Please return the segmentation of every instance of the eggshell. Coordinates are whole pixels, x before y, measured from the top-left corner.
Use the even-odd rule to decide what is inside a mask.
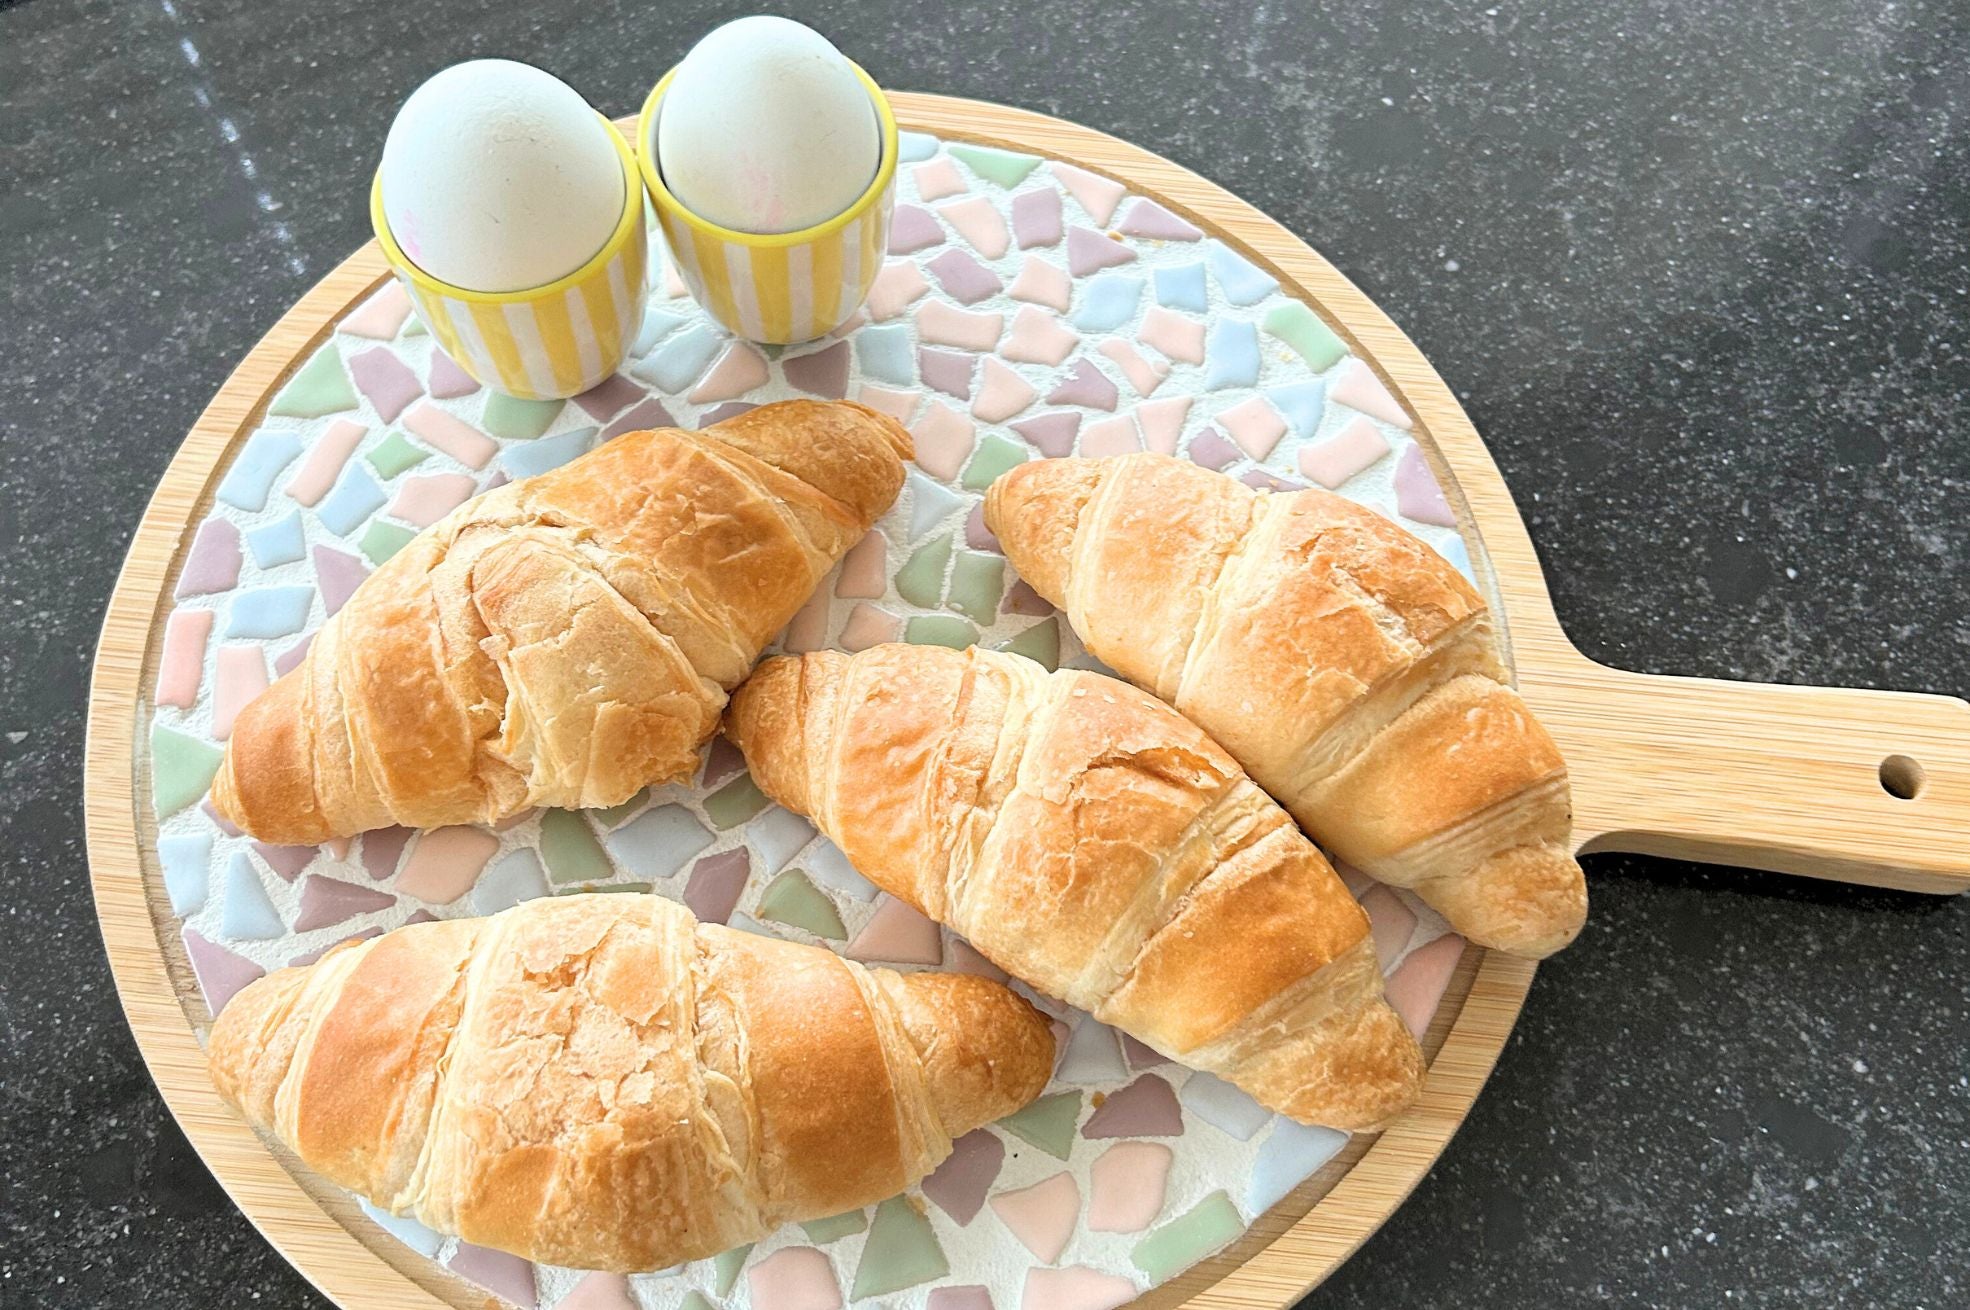
[[[438,280],[475,292],[510,292],[536,288],[576,271],[602,248],[619,222],[627,196],[622,165],[606,126],[579,93],[544,70],[508,60],[479,60],[454,65],[426,81],[402,106],[386,139],[380,169],[383,210],[392,235],[411,262]]]
[[[734,21],[708,34],[680,63],[664,97],[655,130],[656,157],[666,186],[684,207],[721,227],[751,233],[791,232],[819,224],[849,208],[871,183],[880,164],[881,138],[877,112],[851,64],[824,36],[799,23],[779,17],[757,16]]]

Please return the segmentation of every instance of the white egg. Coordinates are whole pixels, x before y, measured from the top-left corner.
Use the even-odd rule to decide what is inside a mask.
[[[392,236],[411,262],[438,280],[475,292],[511,292],[535,288],[575,272],[604,246],[622,216],[627,197],[622,166],[609,132],[581,94],[543,70],[507,60],[479,60],[454,65],[427,80],[402,106],[386,138],[380,170],[383,211]]]
[[[656,157],[665,185],[683,206],[715,224],[748,233],[790,232],[818,224],[848,209],[873,181],[880,163],[881,135],[877,112],[851,64],[826,38],[797,21],[757,15],[729,23],[706,36],[683,58],[665,94],[655,129]]]

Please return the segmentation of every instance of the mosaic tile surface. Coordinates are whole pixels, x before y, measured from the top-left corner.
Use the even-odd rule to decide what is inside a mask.
[[[1053,666],[1095,667],[1061,617],[1013,575],[979,513],[984,487],[1026,459],[1147,449],[1182,455],[1260,487],[1326,486],[1397,518],[1468,573],[1470,561],[1398,403],[1328,329],[1263,271],[1151,199],[1069,164],[906,133],[891,253],[862,316],[840,337],[778,351],[731,339],[699,313],[667,271],[623,372],[570,402],[520,402],[484,391],[434,348],[393,283],[356,308],[283,389],[219,483],[213,512],[191,535],[163,638],[148,756],[165,888],[195,974],[213,1012],[264,972],[418,919],[489,914],[533,897],[597,890],[652,891],[685,901],[700,918],[821,946],[870,963],[1000,974],[965,943],[870,885],[804,820],[766,801],[727,742],[713,741],[692,784],[661,787],[608,812],[536,812],[495,829],[385,830],[316,848],[269,847],[231,830],[203,800],[238,709],[302,657],[310,636],[373,568],[473,493],[562,464],[618,432],[671,423],[696,427],[756,404],[799,395],[858,398],[910,425],[920,453],[899,502],[823,584],[776,649],[861,648],[888,640],[1011,649]],[[919,1187],[867,1210],[786,1228],[756,1245],[660,1274],[625,1279],[548,1267],[438,1236],[412,1219],[364,1210],[405,1245],[513,1303],[547,1310],[890,1306],[900,1310],[1048,1310],[1119,1305],[1224,1246],[1345,1145],[1345,1134],[1294,1124],[1048,998],[1034,996],[1062,1036],[1054,1084],[1029,1108],[960,1140],[952,1157]],[[1437,1006],[1463,945],[1426,906],[1343,870],[1370,915],[1394,1005],[1419,1033]]]

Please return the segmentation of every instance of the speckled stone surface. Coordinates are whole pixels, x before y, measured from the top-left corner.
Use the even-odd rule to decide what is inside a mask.
[[[1564,0],[1531,9],[1422,1],[1348,8],[1232,3],[1047,7],[983,0],[927,29],[918,4],[793,5],[888,84],[999,99],[1080,120],[1168,154],[1250,199],[1325,252],[1417,339],[1484,430],[1529,519],[1567,628],[1591,655],[1648,670],[1970,692],[1970,339],[1970,15],[1957,3],[1691,3],[1664,9]],[[115,1006],[86,893],[79,781],[88,656],[130,530],[177,440],[236,360],[295,297],[367,235],[363,191],[394,105],[426,74],[457,58],[503,53],[543,63],[616,114],[727,7],[337,3],[269,12],[244,0],[128,4],[35,0],[0,10],[0,264],[8,299],[0,324],[0,625],[0,1042],[0,1307],[322,1303],[227,1203],[161,1108]],[[1543,969],[1495,1081],[1429,1181],[1309,1305],[1958,1305],[1969,1299],[1970,905],[1619,857],[1590,860],[1596,915],[1576,947]]]

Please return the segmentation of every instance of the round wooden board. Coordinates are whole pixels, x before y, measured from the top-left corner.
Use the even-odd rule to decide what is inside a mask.
[[[421,1259],[369,1222],[350,1200],[254,1133],[221,1102],[207,1074],[201,1042],[210,1018],[185,957],[162,886],[139,729],[148,721],[163,623],[189,529],[207,512],[218,476],[293,370],[388,273],[373,242],[323,279],[290,309],[238,367],[191,430],[145,511],[109,606],[94,668],[86,766],[86,818],[92,882],[111,967],[132,1029],[168,1106],[232,1199],[297,1268],[345,1310],[426,1309],[496,1305],[483,1291]],[[1459,518],[1480,583],[1498,613],[1510,617],[1546,601],[1532,549],[1496,469],[1451,393],[1408,339],[1358,290],[1292,234],[1231,194],[1166,160],[1095,131],[1025,111],[938,96],[898,93],[893,102],[904,127],[1058,158],[1123,181],[1236,247],[1311,304],[1381,375],[1417,418],[1417,433]],[[1259,1221],[1232,1248],[1138,1299],[1143,1310],[1285,1307],[1323,1279],[1379,1227],[1428,1171],[1473,1103],[1510,1034],[1534,973],[1531,963],[1473,948],[1466,951],[1423,1044],[1432,1064],[1421,1102],[1379,1137],[1357,1136],[1342,1153]]]

